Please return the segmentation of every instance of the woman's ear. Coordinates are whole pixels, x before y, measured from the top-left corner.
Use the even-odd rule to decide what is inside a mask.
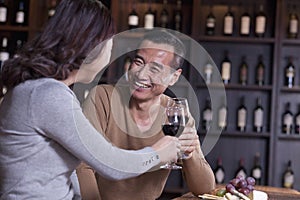
[[[173,86],[178,80],[182,72],[182,69],[180,68],[176,70],[172,75],[171,82],[170,80],[169,86]]]

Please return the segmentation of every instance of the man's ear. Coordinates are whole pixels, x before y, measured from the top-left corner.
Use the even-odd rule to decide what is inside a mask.
[[[182,69],[180,68],[176,70],[172,75],[171,80],[169,84],[169,86],[173,86],[178,80],[182,72]]]

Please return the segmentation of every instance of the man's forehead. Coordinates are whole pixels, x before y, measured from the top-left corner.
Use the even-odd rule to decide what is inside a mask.
[[[161,50],[166,51],[172,53],[174,53],[174,47],[168,44],[158,44],[148,40],[143,41],[140,45],[139,48],[140,49],[148,49]]]

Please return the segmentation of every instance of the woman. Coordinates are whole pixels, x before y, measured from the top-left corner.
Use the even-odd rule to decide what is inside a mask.
[[[1,70],[1,81],[0,92],[4,87],[8,89],[0,108],[0,199],[72,199],[75,194],[69,177],[81,160],[87,163],[103,176],[118,180],[136,176],[163,162],[177,159],[176,153],[180,150],[177,139],[170,137],[164,137],[151,147],[147,147],[138,151],[130,151],[118,149],[106,141],[93,127],[84,116],[81,110],[80,105],[74,94],[68,86],[78,82],[89,83],[102,68],[108,63],[112,46],[113,25],[108,11],[98,0],[62,0],[56,10],[56,14],[52,17],[42,33],[26,45],[16,58],[6,61]]]

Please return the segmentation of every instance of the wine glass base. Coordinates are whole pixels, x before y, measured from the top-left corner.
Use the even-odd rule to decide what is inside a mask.
[[[174,169],[175,170],[182,169],[182,167],[173,163],[171,164],[168,163],[159,167],[162,169]]]

